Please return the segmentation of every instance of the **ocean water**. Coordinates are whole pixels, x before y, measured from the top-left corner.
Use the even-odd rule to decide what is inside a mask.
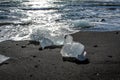
[[[31,39],[31,35],[41,36],[52,35],[56,35],[71,34],[80,31],[115,31],[120,30],[120,0],[0,0],[0,43],[1,41],[10,40],[29,40]]]

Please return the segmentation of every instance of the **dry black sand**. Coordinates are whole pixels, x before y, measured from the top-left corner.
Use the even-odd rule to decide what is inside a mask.
[[[80,42],[83,43],[86,47],[88,62],[82,63],[80,63],[75,60],[64,61],[60,53],[61,48],[59,47],[49,47],[43,50],[40,49],[39,43],[30,41],[17,41],[19,42],[11,41],[5,41],[0,43],[0,54],[2,54],[11,57],[11,59],[7,61],[2,64],[0,64],[0,80],[120,80],[120,33],[119,31],[117,32],[81,32],[71,35],[74,37],[74,41]]]

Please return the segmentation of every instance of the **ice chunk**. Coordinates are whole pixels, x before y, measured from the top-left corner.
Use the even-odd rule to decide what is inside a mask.
[[[61,53],[63,57],[74,57],[79,60],[82,61],[83,61],[87,58],[85,56],[86,54],[85,50],[84,52],[85,48],[84,45],[80,43],[72,41],[73,37],[72,39],[72,36],[68,35],[65,40],[66,43],[64,45],[61,50]],[[68,42],[67,43],[67,41],[68,41]]]
[[[35,31],[30,35],[31,40],[34,40],[40,42],[40,44],[42,48],[43,49],[48,46],[57,45],[58,46],[59,45],[63,45],[64,43],[64,35],[62,34],[57,34],[53,33],[48,30],[49,31],[45,30],[47,31],[43,30],[39,30],[39,29]]]
[[[65,37],[64,44],[72,44],[73,40],[73,37],[69,35],[66,35]]]
[[[33,30],[35,31],[31,33],[33,34],[30,35],[31,40],[39,41],[40,40],[44,38],[48,38],[50,35],[50,31],[44,30],[40,29],[42,30],[38,29],[37,30]]]
[[[0,64],[9,59],[11,57],[7,57],[5,56],[0,54]]]
[[[40,40],[44,38],[46,38],[54,42],[55,43],[60,44],[62,41],[62,45],[64,41],[64,36],[65,35],[61,34],[54,33],[48,30],[46,30],[40,29],[42,30],[38,29],[34,31],[33,31],[31,35],[30,36],[31,40],[39,41]]]
[[[50,40],[53,41],[54,45],[63,45],[64,43],[64,35],[57,35],[53,36],[50,36]]]
[[[76,21],[72,21],[72,23],[75,29],[76,28],[80,28],[78,27],[83,28],[88,28],[93,26],[89,21],[85,20],[74,20]]]
[[[81,61],[82,61],[86,60],[86,56],[87,52],[85,51],[80,55],[78,55],[77,59]]]
[[[47,38],[43,38],[40,40],[39,41],[42,48],[43,49],[48,46],[51,46],[55,44],[49,39]]]
[[[58,36],[50,36],[46,38],[47,37],[44,37],[41,39],[39,41],[42,48],[43,49],[48,46],[57,45],[58,46],[59,45],[63,45],[64,43],[64,36],[60,35]]]

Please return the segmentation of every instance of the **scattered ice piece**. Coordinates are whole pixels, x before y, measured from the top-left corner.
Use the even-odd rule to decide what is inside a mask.
[[[71,44],[73,41],[73,37],[68,35],[65,36],[64,44]]]
[[[81,61],[82,61],[86,60],[86,56],[87,52],[85,51],[80,55],[78,55],[77,59]]]
[[[50,36],[50,40],[53,41],[54,45],[63,45],[64,43],[64,35],[58,35],[54,36]]]
[[[64,36],[62,35],[58,35],[60,36],[53,36],[45,37],[41,37],[43,38],[39,40],[40,44],[42,48],[43,49],[48,46],[57,45],[57,46],[65,44],[64,43]]]
[[[43,49],[48,46],[51,46],[55,44],[49,39],[47,38],[42,38],[40,41],[39,39],[40,45],[42,48]]]
[[[9,59],[11,57],[7,57],[5,56],[0,54],[0,64]]]
[[[30,37],[32,41],[33,40],[40,42],[40,44],[42,48],[43,49],[48,46],[57,45],[58,46],[59,45],[63,45],[64,43],[64,35],[62,34],[55,34],[49,31],[50,30],[47,31],[41,30],[37,29],[39,30],[33,32]]]
[[[85,55],[86,57],[86,52],[84,50],[85,48],[83,44],[77,42],[71,41],[73,40],[72,36],[68,35],[65,40],[64,46],[62,47],[61,52],[62,56],[65,57],[74,57],[79,60],[82,61],[84,61],[86,59]]]
[[[47,31],[38,29],[36,30],[34,30],[30,36],[31,40],[39,41],[40,40],[44,38],[45,37],[49,37],[50,36],[50,32],[46,30]]]
[[[89,21],[85,20],[74,20],[76,21],[72,21],[72,23],[75,29],[76,28],[80,28],[78,27],[83,28],[88,28],[93,26]]]

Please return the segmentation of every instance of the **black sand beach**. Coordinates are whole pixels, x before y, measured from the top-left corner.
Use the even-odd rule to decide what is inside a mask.
[[[0,64],[0,80],[120,80],[120,31],[116,32],[79,32],[72,35],[74,39],[74,41],[80,42],[85,45],[87,53],[88,61],[90,62],[84,63],[79,63],[75,61],[64,61],[60,53],[61,48],[59,47],[53,47],[42,50],[40,48],[39,44],[31,41],[5,41],[0,43],[0,54],[2,54],[11,57],[11,59],[7,61],[6,61],[2,64]]]

